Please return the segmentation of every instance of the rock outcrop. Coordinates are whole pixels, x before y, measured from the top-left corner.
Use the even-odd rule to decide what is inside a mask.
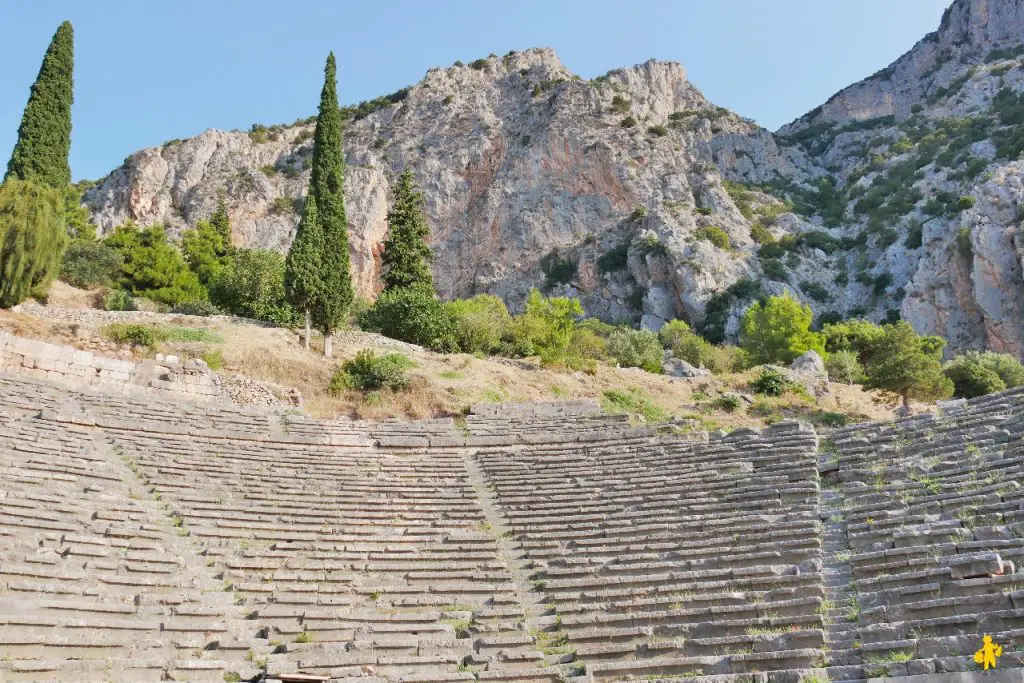
[[[372,297],[378,283],[390,185],[402,168],[411,167],[426,196],[438,289],[446,297],[495,292],[516,310],[531,287],[580,297],[588,313],[609,320],[629,320],[655,329],[672,317],[700,324],[710,299],[747,277],[772,294],[788,289],[827,318],[857,316],[880,320],[901,316],[922,332],[948,337],[950,351],[985,347],[1020,354],[1024,329],[1022,258],[1018,215],[1022,194],[1017,127],[1024,125],[1023,6],[1016,0],[955,0],[938,27],[889,67],[849,88],[774,134],[704,99],[678,64],[651,61],[585,81],[569,72],[549,49],[535,49],[432,70],[412,87],[346,112],[347,199],[354,276],[361,294]],[[291,241],[308,178],[312,122],[242,132],[214,131],[138,152],[84,195],[103,232],[128,219],[144,224],[163,222],[175,233],[212,213],[220,198],[227,200],[238,244],[285,250]],[[735,333],[737,314],[752,297],[729,294],[717,301],[719,335]]]

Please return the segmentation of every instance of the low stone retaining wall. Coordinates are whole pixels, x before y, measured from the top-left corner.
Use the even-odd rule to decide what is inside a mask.
[[[151,360],[137,362],[106,357],[73,348],[14,336],[8,332],[0,331],[0,371],[63,382],[76,386],[100,386],[124,393],[137,389],[177,397],[184,396],[192,400],[204,400],[223,395],[220,377],[200,362],[163,365]]]

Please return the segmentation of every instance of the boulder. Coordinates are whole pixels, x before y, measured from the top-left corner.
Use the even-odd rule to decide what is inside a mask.
[[[662,370],[664,374],[675,377],[690,378],[709,377],[712,373],[708,370],[696,367],[684,360],[676,358],[671,351],[667,350],[664,353],[662,363]]]
[[[791,362],[788,368],[796,373],[821,377],[827,377],[827,375],[822,358],[816,351],[809,350]]]

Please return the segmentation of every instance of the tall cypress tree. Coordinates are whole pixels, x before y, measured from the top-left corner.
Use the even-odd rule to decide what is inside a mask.
[[[68,239],[66,228],[66,202],[70,195],[70,169],[68,161],[71,127],[71,107],[73,99],[73,31],[70,23],[64,22],[58,29],[45,55],[23,116],[16,143],[0,193],[0,307],[11,307],[29,296],[44,294],[58,271]]]
[[[73,27],[66,20],[57,30],[46,53],[26,106],[18,133],[18,139],[7,168],[5,179],[13,177],[35,181],[63,191],[70,184],[71,176],[68,158],[71,141],[71,109],[73,101]]]
[[[308,351],[310,344],[311,312],[316,308],[319,294],[322,288],[320,258],[323,248],[323,234],[318,220],[315,202],[311,194],[305,201],[303,213],[286,259],[285,268],[285,289],[288,300],[294,308],[303,313],[305,326],[304,346]]]
[[[210,222],[216,230],[222,241],[225,255],[229,254],[233,251],[232,238],[232,229],[224,200],[221,199],[215,212],[211,215]]]
[[[314,139],[310,185],[310,198],[315,202],[317,221],[321,229],[323,242],[320,254],[320,269],[321,287],[313,314],[317,326],[324,336],[324,354],[329,357],[331,353],[331,335],[343,322],[354,295],[351,280],[347,222],[344,204],[343,178],[344,172],[341,120],[336,87],[336,62],[332,51],[328,57],[325,69],[325,81],[322,91]]]
[[[433,255],[426,240],[429,235],[429,227],[422,210],[424,199],[414,182],[410,171],[406,168],[399,177],[394,193],[394,203],[388,215],[389,233],[385,240],[382,261],[384,272],[382,278],[385,291],[419,285],[434,288],[430,266]]]

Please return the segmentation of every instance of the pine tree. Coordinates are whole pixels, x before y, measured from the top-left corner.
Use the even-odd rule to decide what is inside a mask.
[[[322,247],[319,258],[321,287],[313,314],[317,326],[324,335],[324,356],[331,356],[331,335],[342,323],[354,296],[351,280],[347,222],[344,204],[343,176],[344,172],[341,120],[336,87],[336,62],[332,51],[328,57],[325,69],[325,78],[315,131],[310,184],[310,198],[315,202],[317,220],[322,232]]]
[[[867,378],[865,386],[879,390],[901,401],[903,412],[909,412],[909,399],[928,401],[950,397],[953,393],[954,383],[943,374],[941,363],[942,352],[946,341],[936,336],[919,337],[908,322],[902,321],[884,327],[884,333],[873,345],[866,370]]]
[[[427,241],[429,228],[422,210],[423,196],[414,183],[411,172],[407,169],[400,174],[394,193],[394,203],[388,215],[389,233],[384,243],[384,249],[382,257],[384,291],[418,285],[434,288],[430,266],[433,256]]]
[[[304,203],[303,213],[286,259],[285,270],[285,289],[288,300],[292,306],[303,314],[305,326],[304,346],[308,351],[310,344],[311,311],[316,307],[321,286],[321,271],[320,256],[323,246],[323,234],[318,220],[315,202],[311,195]]]
[[[38,76],[32,87],[18,133],[18,139],[8,166],[5,180],[14,177],[24,180],[34,180],[62,191],[70,184],[71,176],[68,158],[71,141],[71,110],[73,99],[73,30],[70,22],[64,21],[57,30],[44,57]]]

